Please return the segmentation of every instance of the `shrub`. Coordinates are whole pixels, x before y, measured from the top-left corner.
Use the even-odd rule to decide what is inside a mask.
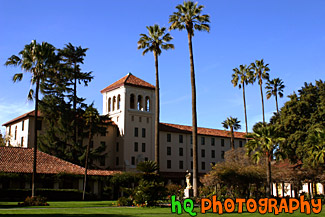
[[[158,200],[163,200],[166,196],[166,190],[163,182],[154,181],[142,180],[139,182],[139,186],[135,189],[134,200],[136,204],[136,205],[143,206],[154,206],[157,204]]]
[[[120,206],[129,206],[133,205],[133,202],[131,198],[121,197],[117,200],[117,205]]]
[[[28,196],[23,203],[18,203],[19,206],[48,206],[50,205],[46,202],[47,198],[39,196],[31,197]]]
[[[179,200],[183,199],[184,195],[184,187],[180,186],[182,185],[173,184],[169,184],[167,185],[166,186],[166,191],[167,189],[166,193],[168,197],[168,199],[173,195],[175,195],[178,200]]]

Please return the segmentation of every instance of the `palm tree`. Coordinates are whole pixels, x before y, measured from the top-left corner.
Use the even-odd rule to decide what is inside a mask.
[[[42,42],[42,44],[38,44],[34,39],[30,44],[26,45],[23,50],[19,52],[19,56],[13,55],[6,61],[5,65],[20,66],[22,71],[31,73],[32,77],[31,80],[31,84],[36,85],[35,98],[34,135],[34,142],[33,163],[32,186],[32,197],[36,196],[35,195],[36,172],[37,152],[37,130],[38,116],[39,94],[40,86],[44,81],[49,74],[54,71],[57,61],[57,57],[55,53],[55,47],[47,42]],[[18,73],[13,76],[13,82],[21,81],[23,77],[23,73]],[[30,99],[33,97],[34,93],[33,89],[31,89],[28,95]]]
[[[77,82],[81,83],[82,80],[87,87],[89,81],[91,81],[93,77],[92,75],[91,77],[91,72],[81,72],[80,65],[81,64],[83,64],[84,58],[86,56],[86,52],[89,48],[75,47],[70,43],[65,45],[64,49],[59,49],[59,55],[68,67],[72,69],[72,74],[71,79],[73,83],[73,110],[75,114],[74,123],[74,141],[76,144],[77,140],[77,116],[76,112],[77,100]]]
[[[196,197],[198,194],[198,167],[197,144],[197,123],[196,100],[196,88],[195,81],[194,62],[192,46],[192,38],[194,35],[194,30],[203,31],[209,32],[210,28],[209,24],[210,20],[209,15],[201,15],[202,10],[205,6],[192,2],[194,1],[184,1],[184,3],[176,6],[177,11],[170,15],[169,19],[169,23],[171,23],[170,30],[176,29],[181,30],[187,29],[187,31],[189,50],[190,58],[191,78],[192,100],[192,129],[193,151],[193,195]]]
[[[234,73],[232,76],[233,79],[231,81],[235,88],[238,84],[239,89],[243,88],[243,96],[244,108],[245,117],[246,133],[247,136],[248,132],[247,115],[246,108],[245,89],[245,85],[248,85],[249,83],[253,83],[253,79],[251,67],[246,65],[240,65],[239,69],[237,68],[233,69]]]
[[[146,27],[148,31],[148,35],[144,34],[140,34],[140,38],[138,42],[138,49],[144,49],[142,54],[145,55],[149,51],[153,52],[155,60],[156,80],[156,84],[155,93],[156,97],[155,102],[155,115],[156,113],[155,120],[155,161],[159,167],[159,120],[160,112],[159,85],[158,62],[158,57],[161,53],[161,49],[167,50],[170,49],[174,49],[174,45],[168,43],[173,39],[169,33],[165,34],[166,28],[164,27],[160,28],[156,23],[154,26],[148,26]]]
[[[270,69],[268,67],[269,64],[264,65],[264,60],[262,59],[260,60],[256,60],[255,63],[251,63],[252,68],[255,70],[254,76],[254,80],[257,79],[260,86],[261,99],[262,103],[262,109],[263,119],[263,123],[265,123],[265,119],[264,104],[263,94],[262,85],[263,82],[262,79],[266,79],[267,80],[269,79],[269,75],[268,71],[270,71]]]
[[[246,143],[247,153],[250,156],[253,151],[253,159],[257,162],[263,157],[265,157],[265,160],[267,168],[267,178],[266,193],[269,198],[272,177],[271,179],[271,163],[273,152],[278,145],[278,143],[283,141],[284,139],[278,136],[278,133],[273,125],[268,125],[264,123],[258,122],[253,128],[253,133],[249,134],[247,137],[251,139]]]
[[[278,94],[281,99],[283,96],[283,90],[285,87],[282,80],[280,78],[276,78],[272,80],[268,80],[266,83],[266,87],[265,87],[267,90],[266,94],[267,99],[270,99],[272,95],[275,96],[276,106],[277,113],[279,113],[278,104],[278,100],[277,95],[278,97]]]
[[[223,127],[226,129],[230,129],[231,138],[231,142],[232,150],[236,149],[235,148],[234,141],[234,131],[239,130],[241,128],[240,121],[236,118],[234,118],[230,116],[226,120],[222,122]]]

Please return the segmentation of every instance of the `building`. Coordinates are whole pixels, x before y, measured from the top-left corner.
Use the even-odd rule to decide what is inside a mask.
[[[155,101],[155,87],[130,73],[100,91],[103,97],[103,115],[108,114],[112,121],[108,128],[106,135],[97,135],[94,139],[94,147],[103,142],[107,145],[107,156],[105,160],[97,163],[101,167],[116,170],[130,171],[135,170],[137,163],[148,160],[154,160],[154,139]],[[186,170],[192,171],[192,146],[191,127],[182,125],[165,123],[160,123],[160,169],[163,174],[171,179],[178,179],[180,176],[184,177]],[[203,174],[209,171],[212,164],[223,160],[224,153],[231,148],[230,139],[230,135],[228,131],[198,127],[198,158],[199,173]],[[33,147],[33,139],[32,134],[34,125],[33,118],[34,112],[29,112],[10,121],[3,124],[6,128],[6,135],[10,136],[10,146]],[[235,147],[243,147],[246,141],[243,133],[239,132],[235,132]],[[38,125],[39,133],[44,129],[41,120]]]

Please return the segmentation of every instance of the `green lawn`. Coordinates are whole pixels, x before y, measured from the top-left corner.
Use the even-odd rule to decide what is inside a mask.
[[[116,201],[50,201],[52,202],[48,202],[50,206],[46,207],[47,208],[66,208],[85,207],[104,207],[113,206],[113,203],[117,204],[116,203]],[[18,202],[0,202],[0,209],[7,208],[22,208],[18,206]],[[44,208],[44,206],[40,206],[40,208]],[[1,214],[1,210],[0,212]]]
[[[34,216],[39,217],[44,216],[57,217],[55,216],[76,217],[93,217],[97,216],[102,217],[128,217],[137,216],[146,217],[157,216],[162,217],[179,216],[176,214],[171,214],[171,208],[149,208],[127,207],[103,207],[105,203],[113,203],[111,202],[79,202],[75,203],[71,202],[51,202],[53,205],[52,207],[43,208],[39,209],[35,208],[14,208],[0,209],[0,216],[23,216],[30,217]],[[249,213],[244,213],[240,214],[234,213],[229,214],[223,214],[227,217],[252,216],[252,217],[263,216],[265,217],[274,216],[273,214],[267,214],[263,215],[256,213],[253,214]],[[303,216],[307,216],[306,214],[301,214],[298,210],[293,214],[280,214],[277,216],[299,217]],[[317,217],[324,216],[325,212],[325,206],[323,206],[323,211],[319,214],[313,214],[307,215],[313,217]],[[75,206],[72,208],[58,208],[63,206],[62,203],[68,203]],[[209,217],[216,216],[219,214],[206,213],[208,214],[198,214],[198,216],[202,216]],[[99,206],[96,208],[82,208],[81,209],[82,205],[92,206],[90,205]],[[186,213],[184,213],[180,216],[191,216]],[[200,211],[197,207],[195,211]],[[56,207],[53,206],[56,204]]]

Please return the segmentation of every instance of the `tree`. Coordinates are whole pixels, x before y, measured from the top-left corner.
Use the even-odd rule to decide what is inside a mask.
[[[306,142],[307,157],[306,160],[313,168],[318,168],[323,167],[325,170],[324,162],[325,164],[325,128],[324,126],[321,128],[317,128],[308,134]]]
[[[231,81],[235,88],[238,84],[239,89],[243,88],[243,96],[244,108],[245,118],[246,132],[246,136],[248,133],[247,114],[246,109],[245,88],[245,85],[248,85],[249,83],[253,83],[253,73],[250,66],[247,67],[247,65],[240,65],[239,69],[237,68],[233,69],[234,73],[232,76],[233,79]]]
[[[73,101],[74,121],[74,142],[77,143],[77,105],[78,101],[82,103],[83,99],[78,99],[77,94],[77,81],[80,85],[82,81],[87,87],[89,81],[90,82],[93,79],[92,72],[81,72],[80,65],[81,64],[83,64],[84,58],[86,56],[86,52],[89,48],[75,47],[70,43],[65,45],[64,49],[59,49],[59,54],[65,64],[70,68],[71,68],[71,76],[69,76],[73,84],[73,95],[72,99]]]
[[[39,92],[40,86],[49,73],[53,73],[54,68],[57,64],[57,57],[55,53],[55,47],[47,42],[42,42],[42,44],[38,44],[34,39],[30,44],[26,45],[23,50],[19,52],[20,57],[15,55],[13,55],[6,61],[5,65],[20,66],[23,71],[31,73],[32,77],[31,79],[31,83],[36,86],[35,89],[35,101],[34,132],[34,146],[33,163],[32,186],[32,197],[36,196],[35,195],[36,170],[37,154],[37,128],[38,114],[39,96]],[[13,76],[13,82],[21,81],[23,77],[23,73],[18,73]],[[30,89],[29,96],[30,99],[33,95],[34,91]]]
[[[230,129],[231,138],[231,142],[232,150],[236,149],[235,148],[234,141],[234,131],[239,129],[241,128],[240,121],[236,118],[234,118],[230,116],[226,120],[222,122],[223,127],[226,129]]]
[[[261,99],[262,103],[262,109],[263,119],[263,123],[265,123],[265,117],[264,106],[263,91],[262,87],[263,79],[267,80],[269,79],[269,75],[268,71],[270,71],[269,67],[267,66],[270,64],[264,64],[264,60],[262,59],[260,60],[256,60],[255,63],[251,63],[251,67],[255,70],[254,76],[254,80],[257,79],[260,86]]]
[[[87,107],[83,116],[83,120],[84,120],[88,136],[88,140],[87,149],[85,155],[85,172],[84,176],[83,195],[83,200],[85,199],[85,195],[87,182],[87,177],[88,163],[90,150],[93,137],[96,133],[101,133],[106,131],[105,122],[109,118],[106,116],[100,116],[99,113],[96,108],[93,107],[93,103],[91,105]]]
[[[277,113],[279,113],[278,104],[278,95],[281,99],[283,96],[283,90],[285,87],[282,80],[280,78],[276,78],[272,80],[268,80],[266,83],[266,87],[265,87],[267,90],[266,94],[267,99],[270,99],[272,95],[273,97],[274,95],[276,103],[276,107]]]
[[[247,149],[247,154],[250,155],[253,153],[253,158],[257,163],[261,158],[265,157],[265,161],[267,166],[267,171],[266,178],[267,176],[266,191],[267,197],[271,196],[270,195],[271,179],[272,181],[271,174],[271,166],[272,154],[277,146],[278,146],[278,143],[283,141],[283,138],[279,137],[279,134],[276,129],[274,125],[268,125],[264,123],[258,122],[253,128],[253,133],[249,134],[247,137],[251,139],[245,145]]]
[[[195,81],[194,62],[192,44],[192,38],[194,35],[194,30],[203,31],[209,32],[210,28],[209,24],[210,20],[209,15],[201,15],[202,9],[205,7],[202,5],[197,5],[199,4],[192,1],[184,1],[184,3],[176,6],[177,11],[170,15],[169,19],[169,23],[171,23],[170,30],[176,29],[181,30],[186,29],[188,38],[189,51],[190,57],[191,78],[192,100],[192,129],[193,151],[193,191],[194,197],[198,195],[198,167],[197,144],[197,123],[196,100],[196,88]]]
[[[167,50],[170,49],[174,49],[174,45],[168,43],[173,39],[169,33],[165,33],[166,29],[165,27],[160,28],[156,23],[154,26],[148,26],[146,27],[148,31],[148,35],[144,34],[140,34],[140,38],[138,42],[138,49],[144,49],[142,54],[145,55],[149,51],[153,52],[155,60],[156,79],[156,83],[155,94],[156,95],[155,102],[155,157],[155,161],[159,167],[159,128],[160,104],[159,85],[158,62],[158,57],[161,53],[161,49]]]

